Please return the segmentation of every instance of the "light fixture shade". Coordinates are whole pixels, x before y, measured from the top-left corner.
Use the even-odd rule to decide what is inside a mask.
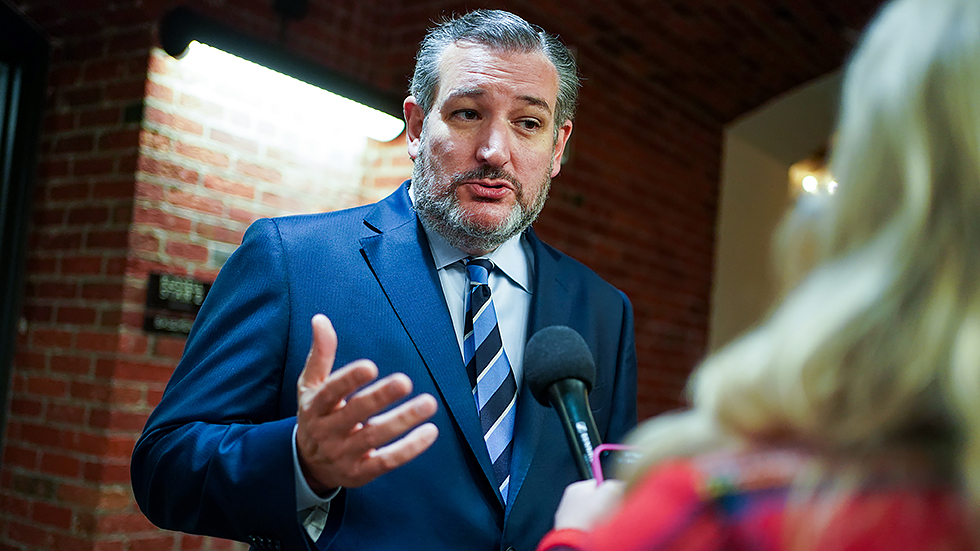
[[[277,45],[243,33],[186,7],[182,6],[169,11],[160,21],[160,39],[164,50],[173,57],[180,58],[186,54],[191,43],[196,41],[261,66],[355,102],[389,116],[387,123],[382,122],[380,127],[388,129],[368,136],[381,141],[389,141],[400,134],[404,127],[402,120],[402,98],[363,84],[328,68],[297,56]]]
[[[319,132],[337,132],[354,136],[363,136],[382,142],[388,142],[399,136],[405,128],[404,121],[366,105],[236,56],[195,40],[191,42],[180,62],[219,82],[239,82],[247,85],[249,93],[258,97],[273,98],[277,101],[285,101],[304,107],[306,125],[317,128]]]

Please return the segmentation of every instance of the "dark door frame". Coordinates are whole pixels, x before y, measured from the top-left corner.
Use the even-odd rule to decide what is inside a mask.
[[[25,16],[4,0],[0,0],[0,187],[0,293],[0,440],[4,433],[12,369],[24,286],[27,234],[37,172],[38,147],[45,97],[50,49],[49,40]]]

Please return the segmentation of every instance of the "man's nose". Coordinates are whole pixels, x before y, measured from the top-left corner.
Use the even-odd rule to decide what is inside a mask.
[[[510,159],[511,143],[511,135],[507,123],[502,121],[491,121],[483,130],[476,154],[478,161],[497,167],[501,167],[507,164]]]

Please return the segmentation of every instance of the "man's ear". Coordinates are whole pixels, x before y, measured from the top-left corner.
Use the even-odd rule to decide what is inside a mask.
[[[561,169],[561,160],[569,138],[571,134],[573,125],[571,121],[567,121],[559,128],[554,152],[551,177],[554,177],[558,175]]]
[[[418,154],[421,142],[421,137],[425,116],[422,108],[413,96],[408,96],[403,103],[403,110],[406,123],[406,138],[408,154],[410,158],[414,160]]]

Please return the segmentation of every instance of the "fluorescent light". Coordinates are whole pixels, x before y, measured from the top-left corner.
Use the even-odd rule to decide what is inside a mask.
[[[192,64],[199,71],[226,83],[239,83],[249,87],[251,93],[274,98],[297,105],[308,106],[311,124],[322,124],[324,131],[329,132],[336,127],[349,134],[365,136],[378,141],[387,142],[399,136],[404,128],[404,122],[400,119],[352,100],[197,41],[191,41],[186,55],[181,59],[181,63]]]

